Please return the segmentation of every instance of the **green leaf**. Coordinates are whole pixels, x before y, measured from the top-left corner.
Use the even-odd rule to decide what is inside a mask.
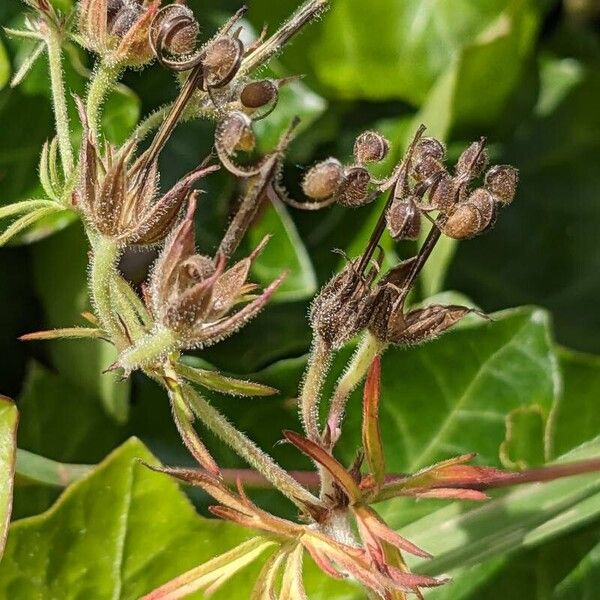
[[[134,600],[176,576],[234,547],[252,536],[251,532],[229,523],[199,517],[174,481],[145,467],[139,460],[156,465],[156,460],[137,439],[131,439],[99,465],[91,474],[69,487],[56,504],[46,513],[13,523],[4,560],[0,565],[0,596],[23,600],[35,597],[88,597],[100,600],[108,599]],[[248,598],[260,564],[243,569],[214,596],[217,600],[228,598]],[[317,576],[318,590],[311,598],[321,600],[337,596],[325,594],[333,589],[313,568],[309,578],[311,587]],[[333,583],[334,589],[351,591],[345,584]],[[190,598],[203,598],[199,593]]]
[[[388,0],[370,4],[357,4],[349,0],[341,0],[332,4],[332,8],[319,29],[319,39],[308,55],[312,66],[321,82],[336,95],[343,98],[367,98],[371,100],[403,99],[416,104],[421,103],[439,76],[459,58],[463,49],[484,41],[498,31],[511,30],[511,22],[505,23],[509,10],[539,16],[543,7],[538,4],[523,1],[508,3],[504,0],[483,0],[476,3],[460,0],[450,3],[438,0],[425,3],[415,0],[400,3]],[[481,67],[496,68],[498,54],[489,56],[480,55],[476,62],[478,76],[482,74]],[[513,72],[520,68],[513,60],[505,63],[503,70]],[[532,40],[520,38],[521,47],[531,46]]]
[[[316,292],[317,282],[310,258],[298,233],[293,221],[286,208],[281,203],[277,202],[268,205],[248,234],[249,244],[253,247],[258,245],[265,235],[272,236],[266,247],[253,265],[253,275],[263,285],[270,283],[284,271],[290,272],[274,296],[275,300],[288,301],[303,299],[311,296]]]
[[[548,319],[543,311],[535,309],[520,309],[492,315],[492,323],[474,323],[448,333],[432,343],[409,349],[391,349],[383,357],[380,413],[382,434],[385,447],[394,449],[385,456],[391,472],[411,472],[440,460],[471,452],[478,452],[480,463],[492,466],[499,465],[498,449],[506,434],[505,418],[514,409],[539,406],[545,422],[548,418],[557,394],[557,365],[550,345]],[[359,413],[351,405],[345,430],[348,436],[341,446],[348,461],[351,457],[360,432]]]
[[[73,225],[65,230],[35,245],[33,251],[35,282],[45,315],[45,327],[57,328],[76,326],[83,323],[81,313],[89,309],[87,281],[87,261],[88,244],[79,225]],[[118,380],[114,373],[101,373],[116,360],[116,353],[113,347],[97,340],[54,340],[47,343],[54,364],[64,378],[88,395],[98,398],[108,414],[121,423],[126,420],[129,408],[129,384]],[[53,285],[59,280],[61,285]]]
[[[12,499],[16,446],[16,434],[18,419],[18,412],[16,407],[11,401],[0,395],[0,558],[6,542],[7,531],[10,520],[12,505]]]

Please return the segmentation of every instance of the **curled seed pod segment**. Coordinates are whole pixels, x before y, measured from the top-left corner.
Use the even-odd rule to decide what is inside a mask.
[[[306,174],[302,182],[302,188],[305,195],[312,200],[321,201],[326,200],[335,195],[344,177],[344,169],[341,163],[335,158],[329,158],[313,166]]]
[[[497,201],[503,204],[510,204],[513,200],[515,196],[519,178],[519,171],[510,165],[496,165],[487,172],[485,178],[485,187],[493,194]]]
[[[415,202],[413,197],[410,197],[406,200],[395,198],[388,210],[386,214],[387,227],[394,240],[414,240],[418,239],[421,229],[421,212]]]
[[[239,111],[235,111],[229,115],[218,124],[215,133],[215,148],[218,156],[224,167],[234,175],[244,178],[251,177],[259,174],[271,156],[264,157],[255,164],[246,166],[237,164],[232,157],[239,151],[250,152],[255,148],[256,139],[252,127],[252,121],[247,115]]]
[[[445,146],[438,140],[432,137],[424,137],[420,139],[415,148],[415,160],[419,161],[426,157],[429,157],[436,160],[441,161],[444,159],[446,152]]]
[[[473,143],[462,153],[457,162],[455,171],[457,177],[462,181],[467,182],[482,175],[488,163],[488,155],[485,146],[485,139],[482,138],[478,141]]]
[[[211,88],[220,88],[230,83],[239,71],[244,54],[244,44],[236,37],[220,36],[208,44],[205,49],[202,56],[202,62],[204,70],[204,76],[201,88],[205,91]]]
[[[192,12],[188,7],[178,4],[172,4],[164,7],[158,12],[151,25],[149,38],[151,47],[160,64],[166,68],[178,72],[190,70],[201,64],[205,53],[200,50],[194,52],[195,40],[199,30],[199,26]]]
[[[455,210],[441,226],[442,232],[448,236],[455,239],[468,239],[477,236],[487,229],[494,222],[496,211],[496,203],[494,198],[490,192],[483,188],[475,189],[466,201],[457,205]]]

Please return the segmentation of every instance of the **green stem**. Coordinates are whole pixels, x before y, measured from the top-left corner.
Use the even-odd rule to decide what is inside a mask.
[[[114,241],[99,237],[93,247],[90,274],[90,281],[91,295],[95,311],[102,327],[111,337],[114,342],[124,347],[128,344],[114,311],[111,298],[111,284],[118,276],[116,266],[119,256],[119,247]]]
[[[98,142],[101,124],[101,118],[104,100],[116,83],[123,70],[119,64],[106,64],[101,62],[92,79],[88,92],[86,108],[87,115],[92,136]]]
[[[74,160],[70,137],[70,130],[68,113],[63,75],[62,62],[62,53],[61,49],[62,37],[60,32],[56,31],[51,28],[47,38],[47,45],[53,106],[56,124],[56,129],[63,172],[65,179],[68,179],[74,168]]]
[[[193,388],[188,385],[183,385],[184,395],[193,411],[204,424],[209,429],[231,447],[234,451],[259,472],[298,507],[304,509],[306,505],[321,506],[320,500],[302,486],[289,474],[278,465],[252,441],[237,429]]]
[[[118,366],[129,372],[138,369],[149,367],[159,359],[178,349],[178,339],[176,335],[173,331],[163,327],[159,327],[140,339],[134,346],[127,350],[119,357]]]
[[[331,361],[332,353],[330,347],[321,339],[317,337],[313,345],[309,359],[302,386],[299,402],[300,414],[304,429],[307,435],[311,440],[316,441],[320,440],[320,432],[318,416],[321,392]]]
[[[327,422],[327,427],[331,436],[331,447],[333,447],[339,437],[341,424],[344,414],[346,405],[350,395],[365,377],[374,358],[385,350],[386,344],[380,341],[368,332],[361,341],[345,371],[338,381],[331,403],[329,415]]]

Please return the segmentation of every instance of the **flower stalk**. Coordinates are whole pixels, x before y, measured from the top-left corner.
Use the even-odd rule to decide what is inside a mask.
[[[122,67],[118,64],[107,63],[100,61],[89,86],[86,105],[86,112],[92,139],[96,144],[99,140],[101,126],[102,112],[104,103],[123,71]]]

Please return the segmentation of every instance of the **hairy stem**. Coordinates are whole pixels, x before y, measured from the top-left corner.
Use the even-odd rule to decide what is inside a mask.
[[[343,374],[338,381],[331,403],[327,424],[327,429],[323,437],[330,437],[330,444],[332,448],[340,435],[340,428],[349,396],[365,377],[374,358],[385,350],[386,344],[382,342],[369,333],[366,333]]]
[[[116,265],[119,257],[119,248],[114,241],[104,238],[98,238],[93,248],[90,275],[90,285],[92,301],[98,318],[102,327],[111,337],[114,342],[125,347],[128,343],[114,313],[111,297],[111,284],[117,277]]]
[[[92,79],[88,92],[86,107],[86,111],[93,140],[98,141],[100,132],[102,111],[105,99],[117,81],[123,69],[117,64],[106,64],[101,61]]]
[[[310,440],[317,441],[320,439],[320,431],[318,415],[321,390],[331,363],[332,353],[330,347],[321,339],[317,337],[312,347],[302,386],[299,402],[300,414],[304,429]]]
[[[188,385],[182,385],[184,395],[190,406],[197,416],[204,424],[208,428],[232,448],[249,464],[258,471],[282,493],[303,510],[306,504],[321,506],[320,500],[303,487],[289,474],[278,465],[252,441],[237,429],[193,388]]]
[[[118,361],[118,366],[128,372],[147,367],[161,358],[176,350],[178,346],[178,340],[176,334],[172,331],[163,327],[158,327],[153,331],[140,339],[134,346],[122,353]]]
[[[50,28],[47,39],[47,45],[52,96],[53,108],[55,117],[57,137],[63,172],[66,180],[72,174],[74,167],[74,160],[70,137],[70,129],[62,65],[62,53],[61,49],[62,37],[60,32]]]

